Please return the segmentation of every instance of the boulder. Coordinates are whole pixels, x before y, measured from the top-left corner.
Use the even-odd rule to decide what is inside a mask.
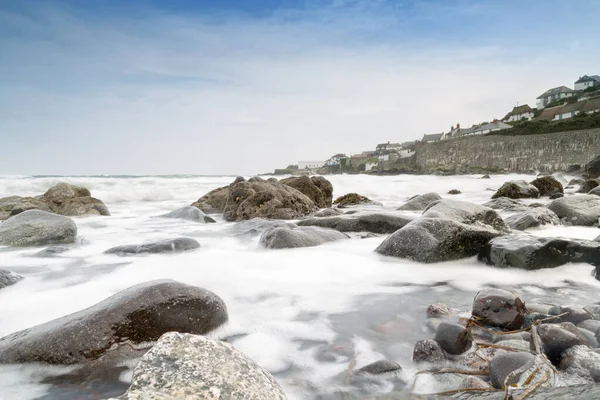
[[[479,291],[473,300],[472,316],[477,318],[480,324],[511,330],[519,329],[523,323],[527,311],[523,302],[517,295],[504,289],[488,288]]]
[[[231,228],[232,235],[241,238],[250,238],[262,235],[266,231],[272,228],[279,227],[294,227],[298,225],[289,222],[274,220],[269,220],[262,218],[252,218],[254,219],[236,222]]]
[[[600,156],[597,156],[587,164],[586,164],[585,168],[585,172],[588,174],[593,177],[600,177]]]
[[[537,329],[540,339],[542,343],[543,351],[548,357],[551,362],[556,365],[559,365],[561,361],[563,353],[568,349],[575,346],[588,344],[586,338],[578,330],[575,325],[569,322],[561,322],[563,323],[552,324],[552,323],[539,325]],[[531,349],[535,349],[532,337],[531,344]]]
[[[595,382],[600,382],[600,355],[584,345],[577,345],[567,349],[563,354],[560,363],[560,369],[568,373],[590,378]]]
[[[512,389],[512,395],[513,400],[517,396],[531,400],[595,400],[600,398],[600,385],[596,384],[584,384],[578,383],[574,385],[563,387],[540,387],[530,393],[531,385],[523,389]],[[475,392],[462,393],[457,395],[453,395],[452,398],[463,400],[505,400],[505,394],[502,390],[496,392],[483,394]],[[416,400],[416,399],[397,397],[399,398],[390,397],[385,400]],[[383,400],[384,398],[377,397],[377,400]]]
[[[392,361],[386,360],[380,360],[360,368],[355,372],[360,373],[364,373],[374,375],[384,374],[389,372],[398,371],[403,368],[397,363]]]
[[[167,218],[182,219],[202,223],[215,223],[216,221],[212,218],[208,216],[202,211],[198,207],[186,206],[170,212],[166,214],[161,215],[160,217]]]
[[[448,193],[448,194],[453,195],[457,195],[463,193],[460,190],[456,189],[451,189]]]
[[[350,206],[354,206],[366,204],[370,204],[373,202],[365,196],[360,195],[356,193],[350,193],[337,198],[333,203],[335,205],[340,208],[344,208]]]
[[[491,179],[490,175],[486,174],[486,175],[481,176],[479,179]]]
[[[148,282],[131,287],[116,294],[99,303],[81,311],[12,334],[0,339],[0,363],[38,363],[72,365],[111,356],[120,349],[126,350],[143,343],[156,341],[165,333],[173,331],[198,334],[205,334],[215,329],[227,321],[228,317],[226,305],[218,296],[207,290],[170,280],[157,280]]]
[[[464,326],[445,322],[442,322],[438,327],[435,337],[435,340],[446,353],[453,355],[458,355],[463,353],[470,349],[473,341],[470,333]]]
[[[441,318],[452,315],[453,314],[451,309],[449,308],[447,304],[443,303],[433,303],[428,306],[426,310],[426,314],[428,318]]]
[[[593,315],[583,308],[577,307],[552,306],[548,312],[550,315],[557,316],[563,314],[567,315],[562,315],[559,322],[570,322],[576,325],[584,321],[593,319]]]
[[[201,247],[199,243],[194,239],[190,238],[181,237],[179,238],[169,239],[141,244],[116,246],[105,251],[105,254],[127,255],[148,254],[177,253],[196,249]]]
[[[411,259],[415,261],[429,263],[453,260],[473,256],[479,253],[480,249],[491,239],[500,235],[498,231],[485,227],[465,224],[451,219],[435,218],[426,218],[422,217],[408,224],[385,239],[375,251],[383,255]]]
[[[70,249],[69,247],[61,246],[51,246],[47,248],[39,251],[33,256],[46,258],[47,257],[54,257],[58,255],[66,252]]]
[[[532,270],[557,267],[570,262],[577,263],[589,263],[595,266],[600,265],[600,242],[571,239],[540,237],[520,234],[522,235],[512,235],[495,238],[481,248],[478,259],[500,268],[511,267]]]
[[[560,225],[560,220],[554,212],[544,207],[539,207],[520,212],[505,218],[504,220],[511,229],[520,230],[524,230],[537,227],[544,225]]]
[[[405,204],[398,208],[398,210],[411,210],[418,211],[425,210],[430,204],[434,202],[442,199],[441,196],[433,192],[424,194],[411,197]]]
[[[475,376],[466,376],[458,389],[492,389],[492,386],[487,382],[482,379]]]
[[[524,204],[517,200],[511,199],[507,197],[500,197],[489,201],[483,204],[483,206],[491,208],[495,210],[501,210],[509,212],[523,211],[529,209]]]
[[[600,320],[594,319],[586,319],[586,320],[579,322],[577,325],[578,328],[585,329],[597,335],[600,331]],[[592,315],[591,312],[590,315]]]
[[[209,192],[200,198],[195,202],[190,205],[196,207],[203,212],[208,214],[215,213],[223,213],[229,196],[229,186],[225,186],[213,190]],[[240,176],[236,181],[243,180]]]
[[[49,205],[38,198],[27,197],[11,196],[11,197],[0,199],[0,206],[3,210],[0,216],[0,220],[4,220],[10,217],[29,210],[37,210],[49,212],[53,212]]]
[[[77,235],[77,226],[70,218],[63,216],[39,210],[29,210],[12,217],[0,224],[0,245],[24,246],[37,245],[42,245],[56,243],[70,243],[74,242]]]
[[[41,200],[48,204],[52,211],[55,213],[67,216],[99,215],[104,216],[109,216],[110,214],[106,206],[101,200],[91,197],[90,191],[85,188],[65,183],[58,183],[41,196]]]
[[[578,193],[588,193],[592,190],[599,186],[599,184],[598,180],[592,179],[588,179],[581,183],[579,188]]]
[[[538,190],[540,196],[548,196],[552,195],[556,193],[564,193],[564,189],[562,184],[558,180],[552,176],[544,176],[539,178],[538,178],[531,182],[531,185],[535,186]]]
[[[591,190],[590,190],[588,194],[591,195],[593,195],[600,196],[600,186],[599,186],[595,188]]]
[[[341,232],[334,230],[311,226],[299,227],[275,227],[268,230],[263,233],[260,239],[260,243],[263,247],[273,249],[312,247],[320,245],[324,243],[349,238],[349,236]]]
[[[0,289],[1,289],[14,284],[22,279],[23,279],[23,277],[11,271],[6,270],[4,269],[0,269]]]
[[[513,372],[529,364],[533,366],[535,358],[533,354],[526,352],[509,352],[505,353],[497,353],[489,364],[489,374],[490,382],[496,389],[503,389],[506,378]]]
[[[600,216],[600,197],[592,195],[579,195],[575,196],[569,196],[554,200],[547,207],[552,211],[566,224],[584,226],[592,226],[598,223]]]
[[[534,186],[522,180],[516,180],[514,181],[509,181],[503,184],[497,191],[493,196],[492,199],[503,197],[507,197],[512,199],[531,198],[538,198],[540,195],[539,190]]]
[[[313,214],[313,217],[321,218],[324,217],[328,217],[337,216],[341,214],[341,213],[342,212],[337,209],[333,208],[325,208]]]
[[[158,341],[141,359],[134,369],[130,388],[119,400],[142,400],[210,399],[253,400],[286,400],[286,395],[271,374],[228,343],[197,335],[175,332],[169,332],[160,337]]]
[[[371,214],[359,214],[329,217],[323,218],[311,218],[297,222],[299,226],[315,226],[332,229],[342,232],[368,232],[380,234],[390,234],[405,226],[415,218],[411,217],[392,214],[375,213]]]
[[[439,343],[432,339],[428,339],[424,340],[421,340],[416,343],[413,350],[413,362],[429,362],[433,363],[445,360],[446,359],[445,354],[441,347]]]
[[[328,180],[321,176],[314,176],[309,178],[309,177],[305,175],[303,176],[298,176],[287,178],[280,180],[280,183],[287,185],[296,189],[312,200],[317,207],[322,208],[331,207],[333,198],[333,186]]]
[[[562,193],[556,193],[549,196],[550,201],[551,200],[553,200],[564,197],[564,194]]]
[[[463,201],[456,200],[444,199],[430,204],[424,211],[423,216],[429,218],[438,218],[451,219],[465,224],[474,225],[491,228],[500,232],[509,232],[510,230],[498,213],[492,209],[487,207]]]

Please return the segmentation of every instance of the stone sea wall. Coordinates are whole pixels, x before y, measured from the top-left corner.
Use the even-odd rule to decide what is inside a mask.
[[[575,164],[583,166],[595,157],[600,155],[600,129],[585,130],[535,135],[519,136],[478,136],[439,142],[425,145],[416,151],[416,166],[423,172],[430,172],[442,170],[471,170],[475,169],[502,170],[518,172],[535,170],[545,172],[564,170]]]

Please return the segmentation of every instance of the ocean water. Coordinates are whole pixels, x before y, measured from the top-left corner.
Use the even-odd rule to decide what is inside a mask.
[[[474,295],[481,287],[512,285],[529,301],[582,306],[596,300],[599,283],[591,275],[591,265],[567,265],[559,268],[530,272],[511,269],[494,269],[471,259],[429,265],[378,256],[373,250],[386,238],[351,239],[306,249],[268,250],[259,247],[258,238],[239,238],[235,223],[224,222],[218,215],[216,224],[202,224],[154,217],[191,203],[208,191],[232,182],[233,177],[172,176],[120,177],[52,177],[0,176],[0,196],[40,194],[61,180],[86,187],[107,204],[112,217],[74,217],[79,229],[77,244],[69,251],[53,259],[33,256],[40,248],[0,248],[0,267],[22,274],[26,279],[0,291],[0,337],[88,307],[128,287],[148,280],[168,278],[209,289],[222,297],[228,306],[230,322],[210,336],[227,340],[274,374],[291,399],[311,399],[335,390],[340,383],[338,377],[354,365],[358,368],[384,357],[398,362],[409,376],[418,370],[411,362],[413,344],[418,340],[432,336],[425,328],[425,309],[430,303],[442,301],[467,312]],[[509,179],[534,179],[524,175],[497,175],[485,180],[475,176],[407,176],[377,177],[359,176],[328,176],[334,187],[334,197],[356,191],[382,204],[368,209],[391,211],[416,194],[434,191],[446,197],[480,203],[488,201],[496,188]],[[0,366],[0,399],[29,399],[104,398],[102,389],[88,396],[47,382],[49,377],[62,374],[67,370],[34,365]],[[117,245],[175,237],[188,236],[198,239],[203,248],[184,254],[123,257],[102,254],[104,250]],[[534,229],[532,234],[593,239],[600,234],[597,228],[561,227]],[[425,393],[439,389],[429,381],[419,379],[415,390]],[[120,377],[124,388],[131,374],[126,370]],[[459,196],[445,195],[451,188],[463,191]]]

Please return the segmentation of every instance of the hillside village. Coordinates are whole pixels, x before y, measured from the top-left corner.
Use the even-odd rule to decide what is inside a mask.
[[[284,169],[275,170],[275,174],[296,174],[319,173],[324,174],[368,172],[403,171],[403,167],[411,164],[411,159],[415,154],[415,150],[424,145],[440,141],[461,139],[477,135],[496,134],[501,131],[510,129],[514,130],[529,122],[540,121],[550,123],[566,120],[577,116],[584,117],[600,112],[600,75],[584,75],[575,81],[572,89],[566,86],[561,86],[549,89],[537,97],[535,109],[527,104],[516,106],[505,115],[501,120],[495,119],[490,122],[483,122],[467,127],[463,127],[458,123],[445,132],[425,134],[419,139],[401,143],[391,142],[377,144],[374,150],[368,150],[348,156],[342,153],[335,154],[325,161],[301,161]]]

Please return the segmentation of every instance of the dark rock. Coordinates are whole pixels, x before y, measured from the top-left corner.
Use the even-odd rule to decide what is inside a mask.
[[[549,199],[553,200],[558,199],[564,197],[564,194],[562,193],[555,193],[551,195],[550,194]]]
[[[506,224],[512,229],[519,230],[523,230],[544,225],[560,225],[560,220],[554,212],[546,208],[536,208],[523,211],[505,218]]]
[[[356,193],[350,193],[337,198],[333,203],[335,205],[340,208],[344,208],[349,206],[353,206],[373,203],[370,199],[364,196],[360,195]]]
[[[582,168],[580,164],[573,164],[575,165],[570,165],[565,172],[569,174],[572,174],[578,172]]]
[[[545,176],[538,178],[531,182],[531,185],[535,186],[538,190],[540,196],[549,196],[556,193],[564,193],[564,189],[562,185],[558,180],[551,176]]]
[[[474,225],[485,227],[489,227],[501,232],[509,232],[510,230],[498,213],[492,209],[487,207],[463,201],[456,200],[444,199],[430,204],[424,211],[423,216],[429,218],[441,218],[454,220],[465,224]]]
[[[451,189],[448,193],[448,194],[453,195],[457,195],[463,193],[460,190],[456,189]]]
[[[77,234],[77,227],[73,221],[67,217],[39,210],[29,210],[12,217],[0,224],[0,245],[24,246],[49,244],[56,243],[70,243],[74,242]]]
[[[531,198],[538,198],[540,195],[539,190],[534,186],[522,180],[517,180],[515,181],[509,181],[503,184],[499,190],[493,195],[492,199],[503,197],[507,197],[512,199]]]
[[[594,177],[599,177],[600,175],[600,156],[597,156],[587,164],[586,164],[585,168],[585,172],[591,176]]]
[[[593,195],[600,196],[600,186],[599,186],[595,188],[591,190],[590,190],[588,194],[591,195]]]
[[[571,180],[570,180],[568,184],[569,186],[578,185],[582,185],[585,181],[585,180],[580,178],[576,178]]]
[[[447,304],[443,303],[435,303],[430,305],[429,305],[426,311],[426,313],[427,317],[432,318],[437,318],[444,317],[452,315],[452,313],[450,309]]]
[[[320,210],[314,214],[313,213],[313,217],[321,218],[324,217],[328,217],[337,216],[341,214],[341,213],[338,209],[330,208],[326,208],[321,210]]]
[[[502,210],[510,212],[521,211],[528,210],[527,206],[517,200],[511,199],[507,197],[501,197],[491,200],[484,204],[484,206],[491,208],[495,210]]]
[[[208,216],[202,211],[199,208],[190,206],[186,206],[160,216],[166,218],[182,219],[202,223],[215,223],[216,221],[212,218]]]
[[[209,192],[200,198],[195,202],[190,205],[199,208],[202,212],[210,214],[211,213],[223,213],[226,205],[229,194],[229,186],[225,186],[213,190]],[[244,179],[239,177],[236,179],[236,183],[240,179]]]
[[[599,184],[598,180],[592,179],[588,179],[581,183],[579,188],[578,193],[588,193],[594,189],[599,186]]]
[[[206,334],[226,322],[228,318],[225,304],[216,294],[204,289],[169,280],[159,280],[136,285],[118,293],[99,303],[86,309],[10,335],[0,339],[0,363],[39,363],[71,365],[98,359],[102,357],[113,357],[119,349],[127,350],[138,344],[155,341],[163,334],[171,331],[201,334]]]
[[[105,251],[106,254],[127,255],[143,254],[174,253],[183,252],[200,248],[200,244],[195,239],[180,237],[181,238],[168,239],[160,241],[136,245],[124,245],[111,248]]]
[[[568,349],[574,346],[587,344],[587,340],[578,330],[575,325],[569,322],[563,322],[558,324],[543,324],[538,326],[537,330],[542,343],[544,352],[552,362],[556,365],[560,363],[562,354]],[[533,337],[532,336],[531,345],[531,349],[534,349]]]
[[[549,315],[554,315],[556,316],[561,315],[561,321],[564,322],[568,322],[572,323],[576,325],[584,321],[592,319],[594,316],[582,308],[571,307],[553,306],[549,311]],[[567,314],[563,316],[562,314]]]
[[[171,332],[163,335],[152,349],[143,356],[134,370],[130,388],[119,400],[160,399],[214,399],[283,400],[287,399],[285,393],[271,374],[229,344],[224,342],[207,338],[203,336],[175,332]]]
[[[560,364],[560,369],[568,373],[590,378],[596,382],[600,382],[600,355],[586,346],[580,345],[576,345],[568,349],[563,353]]]
[[[299,226],[315,226],[332,229],[342,232],[369,232],[381,234],[390,234],[405,226],[415,218],[400,215],[376,213],[374,214],[359,214],[320,218],[311,218],[297,222]]]
[[[398,208],[398,210],[412,210],[416,211],[425,210],[429,204],[442,199],[441,196],[433,192],[424,194],[411,197],[405,204]]]
[[[590,241],[570,239],[539,237],[521,234],[505,236],[492,239],[482,247],[478,257],[480,261],[484,261],[497,267],[511,267],[532,270],[547,268],[553,268],[570,262],[577,263],[589,263],[595,266],[600,264],[600,243]]]
[[[356,371],[358,373],[363,373],[375,375],[388,373],[389,372],[397,371],[402,369],[398,363],[392,361],[386,360],[379,360],[361,368]]]
[[[241,237],[254,237],[262,235],[266,231],[272,228],[277,227],[292,227],[297,225],[287,222],[275,220],[269,220],[261,218],[254,218],[252,219],[235,223],[231,229],[234,236]]]
[[[600,197],[592,195],[580,195],[576,196],[570,196],[554,200],[548,205],[549,209],[556,213],[559,218],[567,224],[583,226],[593,226],[594,224],[598,224],[598,220],[600,217]]]
[[[440,345],[441,348],[449,354],[454,355],[462,354],[471,348],[472,344],[472,338],[468,330],[464,327],[460,325],[443,322],[438,327],[435,337],[436,342]]]
[[[482,179],[491,179],[490,175],[486,175],[488,174],[484,175],[481,177],[479,178]]]
[[[315,205],[320,208],[332,207],[333,186],[328,180],[321,176],[316,176],[310,177],[303,175],[305,176],[297,176],[283,179],[278,182],[287,185],[296,189],[305,195],[314,202]]]
[[[349,238],[349,236],[341,232],[334,230],[310,226],[304,227],[278,227],[272,228],[264,232],[260,239],[260,244],[266,248],[275,249],[310,247],[317,246],[329,242]]]
[[[47,248],[40,251],[35,254],[36,257],[53,257],[59,254],[69,251],[70,247],[58,246],[51,246]]]
[[[411,259],[415,261],[429,263],[447,261],[473,256],[479,253],[482,247],[493,238],[501,235],[499,232],[483,226],[467,225],[454,220],[438,218],[426,218],[422,217],[410,223],[384,240],[375,251],[383,255]]]
[[[479,291],[474,299],[472,311],[473,316],[479,318],[481,324],[512,330],[520,328],[524,320],[526,312],[525,304],[516,294],[502,289],[487,288]]]
[[[14,284],[22,279],[23,279],[23,277],[11,271],[6,270],[4,269],[0,269],[0,289],[1,289]]]
[[[509,352],[507,353],[497,353],[489,364],[489,375],[492,386],[498,389],[503,389],[506,378],[513,372],[521,368],[530,363],[533,365],[535,358],[535,356],[527,352]]]
[[[427,339],[425,340],[421,340],[416,343],[413,352],[413,362],[429,362],[433,363],[445,360],[445,356],[444,352],[439,344],[435,340],[431,339]]]
[[[523,328],[528,328],[538,321],[545,320],[550,318],[553,319],[547,321],[547,323],[559,323],[563,321],[559,318],[553,318],[552,317],[556,317],[549,314],[536,312],[529,312],[525,317],[523,324],[522,323]]]

